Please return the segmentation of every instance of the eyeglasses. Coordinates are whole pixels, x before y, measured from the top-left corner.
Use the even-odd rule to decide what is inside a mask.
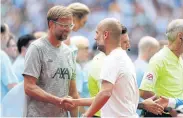
[[[53,22],[57,24],[63,28],[66,28],[64,29],[68,28],[72,30],[74,28],[74,24],[73,23],[71,24],[66,24],[60,23],[56,21],[52,20]]]

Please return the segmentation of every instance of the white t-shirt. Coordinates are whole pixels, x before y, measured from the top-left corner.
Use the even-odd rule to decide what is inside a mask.
[[[109,99],[106,104],[102,107],[101,112],[101,117],[120,117],[124,116],[129,117],[127,116],[134,117],[138,117],[138,115],[136,113],[139,97],[139,95],[137,83],[136,79],[135,68],[131,60],[128,56],[125,50],[124,50],[120,48],[117,48],[111,52],[104,60],[104,64],[101,71],[100,79],[105,80],[112,83],[114,86],[111,97]]]

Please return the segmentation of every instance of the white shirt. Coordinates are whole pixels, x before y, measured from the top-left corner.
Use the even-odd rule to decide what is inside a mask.
[[[131,60],[128,56],[125,50],[124,50],[120,48],[117,48],[111,52],[104,60],[104,64],[101,71],[100,79],[105,80],[112,83],[114,86],[111,97],[109,99],[106,104],[102,107],[101,112],[101,117],[120,117],[124,116],[129,117],[127,116],[134,117],[138,117],[138,115],[136,113],[139,97],[139,95],[137,83],[136,79],[135,68]]]

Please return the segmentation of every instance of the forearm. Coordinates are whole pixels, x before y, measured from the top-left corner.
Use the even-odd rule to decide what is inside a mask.
[[[78,115],[78,107],[75,108],[71,110],[70,109],[70,113],[71,117],[77,117]],[[78,99],[79,97],[80,96],[76,93],[77,94],[70,94],[70,96],[74,99]]]
[[[84,98],[74,99],[73,101],[76,105],[77,106],[90,106],[92,103],[94,99],[94,97],[92,98]]]
[[[25,93],[29,96],[39,101],[46,102],[53,104],[59,104],[60,101],[61,103],[61,98],[55,96],[50,94],[43,90],[39,87],[37,85],[33,85],[31,86],[27,86],[25,89]]]
[[[155,95],[153,92],[149,91],[140,90],[139,93],[140,91],[140,97],[144,98],[142,99],[147,99]]]
[[[92,104],[86,113],[85,112],[86,117],[92,117],[95,113],[101,109],[108,100],[110,98],[110,94],[106,93],[105,91],[101,91],[95,98],[92,103]]]

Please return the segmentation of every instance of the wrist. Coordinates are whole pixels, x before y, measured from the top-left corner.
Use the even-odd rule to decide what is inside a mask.
[[[176,106],[176,100],[173,98],[168,98],[168,106],[166,107],[175,108]]]
[[[144,104],[142,102],[138,104],[138,109],[144,109]]]

